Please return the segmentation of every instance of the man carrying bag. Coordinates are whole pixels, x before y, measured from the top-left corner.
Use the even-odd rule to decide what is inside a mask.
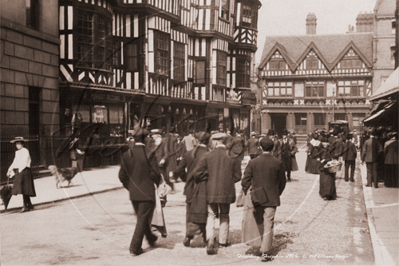
[[[273,232],[274,218],[277,206],[280,206],[280,196],[285,188],[286,182],[284,168],[282,162],[274,157],[271,153],[274,146],[274,142],[267,138],[260,139],[260,145],[263,151],[263,154],[252,160],[250,160],[245,170],[241,184],[245,195],[251,186],[251,195],[255,210],[254,214],[262,240],[260,251],[263,263],[271,260],[270,253],[272,248]]]

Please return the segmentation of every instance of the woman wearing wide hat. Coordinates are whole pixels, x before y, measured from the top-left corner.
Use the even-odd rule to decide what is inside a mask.
[[[14,160],[8,170],[7,175],[10,178],[15,176],[13,184],[12,195],[23,194],[23,207],[22,212],[30,211],[34,208],[31,202],[30,197],[36,196],[35,188],[34,187],[33,176],[30,168],[31,166],[31,158],[28,150],[24,146],[27,140],[22,137],[17,137],[9,143],[15,143],[17,149]]]

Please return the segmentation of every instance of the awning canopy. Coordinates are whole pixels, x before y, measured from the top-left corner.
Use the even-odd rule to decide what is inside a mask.
[[[382,108],[363,120],[364,125],[369,127],[376,126],[384,126],[389,125],[391,126],[396,124],[397,126],[398,114],[398,104],[396,101],[386,102],[383,108]]]
[[[399,68],[397,68],[389,77],[373,94],[370,98],[369,100],[372,101],[389,95],[396,92],[399,92]]]

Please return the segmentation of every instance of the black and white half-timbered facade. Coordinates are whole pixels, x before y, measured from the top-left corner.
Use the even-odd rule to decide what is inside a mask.
[[[328,122],[335,120],[348,120],[350,129],[359,130],[363,119],[370,110],[370,104],[368,100],[372,93],[372,69],[373,58],[372,43],[373,33],[348,33],[346,34],[320,35],[313,34],[297,36],[267,36],[260,65],[258,70],[262,94],[261,102],[262,114],[262,132],[266,132],[269,128],[274,128],[278,132],[285,128],[293,130],[298,134],[305,134],[317,128],[328,128]]]
[[[77,121],[81,125],[100,123],[107,125],[110,134],[123,135],[140,123],[151,121],[153,127],[164,128],[166,132],[175,126],[181,134],[186,134],[190,129],[203,130],[210,125],[212,129],[234,130],[245,130],[249,133],[249,115],[253,97],[250,93],[250,74],[257,45],[257,19],[260,2],[256,0],[69,0],[59,0],[60,68],[60,100],[61,126],[67,128],[76,126]]]

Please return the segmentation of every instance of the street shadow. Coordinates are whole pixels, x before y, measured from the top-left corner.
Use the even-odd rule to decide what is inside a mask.
[[[59,189],[64,188],[68,189],[67,188],[79,187],[84,185],[82,184],[75,184],[77,185],[73,184],[70,184],[70,186],[66,185],[63,185],[59,186]]]
[[[284,232],[279,234],[275,234],[273,237],[273,244],[272,249],[267,252],[268,256],[276,257],[280,251],[281,251],[287,248],[289,244],[293,244],[293,243],[292,239],[295,237],[295,233]],[[245,253],[246,255],[250,255],[259,256],[260,254],[260,247],[250,247]]]

